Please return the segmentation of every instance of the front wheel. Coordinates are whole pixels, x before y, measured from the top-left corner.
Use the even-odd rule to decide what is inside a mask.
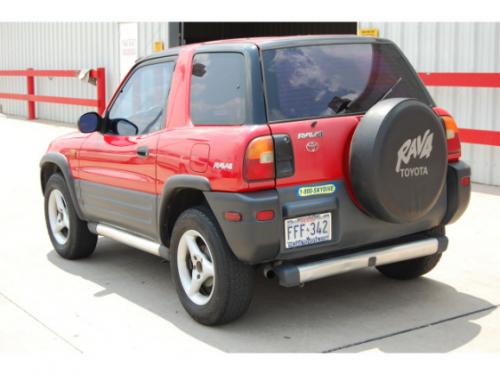
[[[189,209],[182,213],[176,222],[172,234],[170,263],[172,276],[178,295],[183,306],[193,319],[204,325],[215,325],[227,323],[238,318],[245,313],[251,302],[255,280],[255,270],[250,266],[242,263],[233,255],[224,238],[213,215],[206,207],[201,206]]]
[[[97,240],[97,236],[88,230],[87,223],[79,219],[73,206],[70,194],[63,177],[59,174],[53,174],[47,182],[45,189],[45,216],[48,233],[55,250],[62,257],[68,259],[77,259],[90,256],[93,252],[96,246]]]

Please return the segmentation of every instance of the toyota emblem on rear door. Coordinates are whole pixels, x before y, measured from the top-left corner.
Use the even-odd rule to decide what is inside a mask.
[[[315,141],[311,141],[306,144],[306,150],[309,152],[314,152],[318,151],[319,147],[319,143]]]

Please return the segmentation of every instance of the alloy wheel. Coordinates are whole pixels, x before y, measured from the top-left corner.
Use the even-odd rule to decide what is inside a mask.
[[[64,197],[61,191],[54,189],[50,194],[48,204],[48,214],[50,227],[52,234],[54,238],[60,245],[64,245],[67,241],[69,237],[70,222],[69,219],[68,207]]]
[[[180,239],[177,251],[177,266],[180,280],[185,293],[192,302],[198,305],[204,305],[209,302],[213,294],[215,283],[215,274],[212,254],[207,242],[200,233],[194,230],[187,230]]]

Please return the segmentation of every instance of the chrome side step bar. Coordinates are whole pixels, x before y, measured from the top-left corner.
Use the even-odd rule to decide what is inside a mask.
[[[273,269],[278,277],[280,285],[288,287],[301,285],[306,282],[362,268],[383,265],[425,256],[434,254],[445,250],[448,242],[447,237],[439,237],[437,238],[430,238],[407,243],[382,247],[358,253],[310,262],[299,264],[285,263]]]
[[[163,245],[144,238],[137,236],[116,228],[102,224],[90,223],[88,225],[90,231],[96,234],[112,239],[143,251],[163,258],[169,260],[169,249]]]

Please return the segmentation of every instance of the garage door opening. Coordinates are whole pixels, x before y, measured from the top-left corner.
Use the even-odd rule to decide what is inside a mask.
[[[177,23],[171,30],[177,28],[176,33],[179,38],[172,38],[172,44],[178,45],[202,42],[221,39],[225,39],[245,37],[272,36],[303,35],[332,34],[357,34],[357,22],[270,22],[266,23],[260,22],[187,22],[184,23]]]

